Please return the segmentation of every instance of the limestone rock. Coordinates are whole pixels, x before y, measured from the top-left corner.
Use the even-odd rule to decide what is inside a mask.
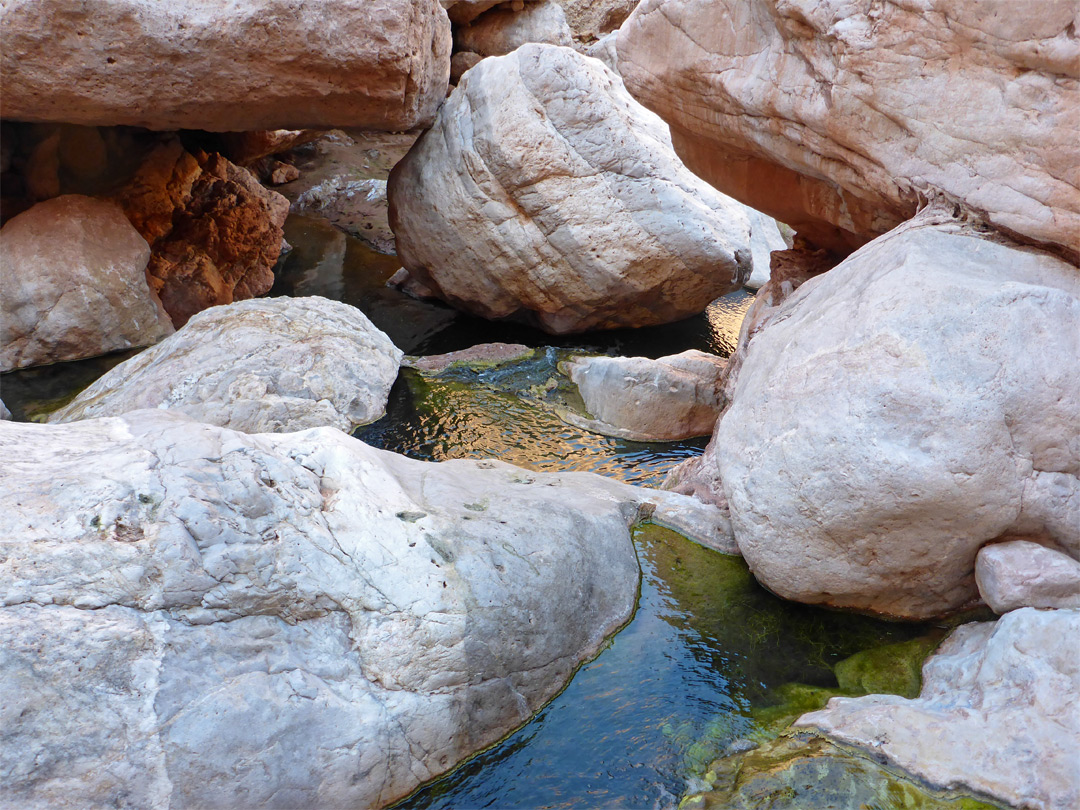
[[[587,49],[586,54],[591,57],[598,59],[602,62],[613,72],[618,74],[618,60],[616,44],[617,32],[612,32],[599,39]]]
[[[1080,561],[1060,552],[1029,541],[1018,540],[995,544],[981,548],[976,560],[975,574],[980,594],[985,602],[997,613],[1001,614],[1023,607],[1050,608],[1080,608]]]
[[[740,286],[750,273],[749,227],[744,207],[718,193],[684,168],[671,150],[664,123],[627,96],[619,78],[599,62],[562,47],[529,44],[504,57],[488,58],[469,71],[444,105],[433,128],[423,135],[391,174],[388,188],[391,222],[403,266],[423,284],[455,306],[491,319],[521,318],[553,333],[665,323],[701,312],[713,299]]]
[[[476,369],[496,366],[525,359],[534,356],[537,350],[521,344],[488,343],[473,346],[465,349],[443,354],[406,358],[401,364],[427,374],[440,374],[455,366],[465,365]]]
[[[177,414],[154,410],[66,425],[0,424],[0,485],[6,508],[0,511],[0,663],[7,689],[0,713],[6,742],[0,749],[0,805],[63,808],[128,804],[141,807],[382,807],[502,737],[547,702],[634,610],[639,570],[627,526],[655,500],[681,497],[628,486],[589,474],[542,475],[492,461],[421,462],[372,448],[332,429],[253,436],[191,421]],[[704,511],[683,497],[684,512]]]
[[[284,222],[290,207],[285,197],[264,187],[246,170],[235,166],[219,154],[189,154],[174,138],[158,146],[148,156],[130,183],[116,196],[128,217],[151,246],[152,254],[148,269],[157,294],[177,327],[182,326],[195,313],[212,306],[250,298],[267,292],[273,284],[273,268],[281,252]]]
[[[323,218],[344,232],[363,240],[380,252],[390,254],[395,252],[394,234],[390,227],[388,219],[387,182],[381,179],[354,179],[351,172],[332,176],[309,188],[297,196],[292,205],[293,212]]]
[[[1080,140],[1075,135],[1080,45],[1075,35],[1076,7],[1073,0],[1045,0],[1034,14],[1017,15],[1010,0],[928,0],[918,3],[875,3],[863,0],[645,0],[620,29],[618,41],[619,68],[631,93],[671,124],[674,146],[687,165],[724,192],[786,223],[824,248],[849,248],[873,238],[912,216],[928,196],[942,195],[987,218],[992,225],[1031,240],[1062,246],[1075,256],[1080,249]]]
[[[997,622],[969,624],[957,628],[923,667],[923,690],[916,700],[890,695],[831,699],[826,709],[802,716],[795,725],[816,727],[839,741],[861,747],[941,788],[962,785],[1016,807],[1040,810],[1070,810],[1080,804],[1080,712],[1080,669],[1077,665],[1076,639],[1080,637],[1080,611],[1020,609],[1007,614]]]
[[[396,130],[429,125],[444,96],[448,77],[451,40],[449,23],[437,0],[247,0],[226,5],[205,0],[177,0],[166,7],[150,0],[15,0],[0,7],[0,77],[4,86],[3,117],[19,120],[138,126],[161,130],[190,129],[238,131],[352,126]]]
[[[639,0],[558,0],[563,8],[568,22],[576,38],[582,41],[604,38],[606,34],[614,33],[624,22],[638,4]]]
[[[172,325],[147,280],[146,269],[151,250],[115,204],[77,195],[65,195],[36,205],[7,222],[0,232],[4,273],[3,295],[0,299],[0,371],[95,356],[117,350],[153,344],[173,331]]]
[[[500,4],[504,0],[440,0],[441,4],[446,11],[452,23],[459,25],[468,23],[489,9]]]
[[[453,85],[458,84],[464,73],[480,62],[482,58],[480,55],[467,51],[460,51],[453,54],[451,61],[450,82]]]
[[[800,285],[750,342],[725,413],[701,462],[721,480],[739,546],[756,576],[776,594],[794,600],[875,611],[907,618],[924,618],[952,611],[976,599],[975,556],[984,543],[1011,537],[1033,537],[1080,557],[1080,436],[1074,428],[1080,408],[1080,374],[1060,358],[1080,356],[1080,277],[1075,268],[1039,251],[1021,249],[977,237],[960,224],[926,226],[917,221],[866,246],[833,269]]]
[[[589,430],[636,441],[670,441],[711,434],[722,404],[718,398],[717,383],[727,362],[722,358],[693,350],[653,360],[645,357],[577,357],[567,364],[567,373],[577,386],[586,407],[595,420],[577,418],[572,414],[563,414],[563,418]]]
[[[257,299],[201,311],[171,338],[113,368],[67,405],[49,416],[52,423],[123,414],[145,408],[177,410],[199,421],[249,433],[286,432],[330,425],[346,432],[383,416],[389,391],[396,378],[402,354],[357,308],[322,297]]]
[[[561,6],[554,0],[537,0],[526,4],[519,10],[506,6],[501,6],[487,11],[467,25],[456,28],[454,35],[455,50],[475,53],[483,57],[505,55],[528,43],[541,43],[566,46],[572,45],[572,34]]]

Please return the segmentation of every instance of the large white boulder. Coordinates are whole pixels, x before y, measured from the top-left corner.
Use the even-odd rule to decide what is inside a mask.
[[[815,727],[843,743],[864,748],[876,756],[941,788],[966,787],[1015,807],[1036,810],[1071,810],[1080,804],[1080,664],[1076,645],[1080,634],[1080,610],[1040,611],[1028,608],[1009,613],[996,622],[969,624],[958,627],[924,665],[922,693],[915,700],[891,695],[831,699],[826,709],[801,716],[795,725]]]
[[[1023,607],[1052,608],[1080,608],[1080,561],[1053,549],[1026,540],[1014,540],[982,547],[976,559],[975,574],[980,596],[995,612],[1000,614]]]
[[[403,353],[357,308],[320,297],[254,299],[202,311],[167,340],[111,369],[67,405],[49,416],[52,423],[120,414],[146,408],[172,409],[204,422],[249,433],[288,432],[327,425],[346,431],[379,419],[384,413],[390,389],[396,378]]]
[[[579,356],[566,363],[566,373],[576,385],[586,408],[594,419],[582,418],[571,413],[560,414],[565,420],[589,430],[634,441],[669,441],[711,435],[723,403],[718,391],[719,380],[726,366],[726,359],[694,350],[655,359],[639,357]]]
[[[448,84],[451,37],[449,20],[437,0],[240,0],[224,4],[215,0],[173,0],[165,5],[155,0],[11,0],[0,5],[0,78],[3,84],[2,117],[25,121],[54,121],[100,125],[129,125],[165,130],[189,128],[222,131],[347,126],[399,130],[430,124]]]
[[[3,683],[0,806],[21,808],[150,807],[265,807],[376,808],[390,803],[526,722],[631,615],[640,574],[628,526],[655,503],[659,515],[705,514],[686,497],[635,488],[588,474],[541,474],[490,461],[421,462],[369,447],[333,429],[252,436],[156,410],[65,425],[0,423],[0,624]]]
[[[981,238],[959,225],[924,226],[917,221],[867,245],[835,268],[800,285],[749,344],[726,411],[700,464],[721,480],[738,544],[758,579],[783,598],[920,619],[952,611],[978,598],[974,573],[976,553],[986,543],[1011,537],[1037,537],[1080,557],[1080,431],[1080,373],[1066,358],[1080,357],[1080,272],[1047,254]]]
[[[465,75],[429,129],[391,174],[389,184],[390,221],[403,265],[416,278],[451,304],[487,318],[524,318],[551,333],[665,323],[701,312],[715,297],[738,288],[751,273],[750,230],[744,207],[712,189],[683,166],[672,151],[665,124],[630,98],[618,77],[598,61],[561,47],[527,44],[507,56],[485,59]]]
[[[1001,229],[1080,253],[1080,140],[1077,136],[1080,48],[1075,0],[1042,0],[1019,13],[1013,0],[926,0],[882,3],[855,0],[644,0],[618,31],[618,68],[632,94],[670,123],[676,149],[689,166],[726,193],[781,220],[823,247],[848,248],[864,243],[912,216],[929,197],[940,195],[979,214]]]
[[[122,349],[149,345],[174,332],[171,322],[147,280],[146,268],[151,254],[148,245],[116,204],[78,195],[65,195],[36,205],[6,223],[0,233],[3,269],[3,293],[0,297],[0,371],[95,356]]]

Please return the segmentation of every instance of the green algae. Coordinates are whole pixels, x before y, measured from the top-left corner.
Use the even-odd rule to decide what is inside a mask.
[[[917,782],[899,770],[888,767],[864,752],[840,746],[816,734],[806,732],[781,737],[756,748],[715,762],[704,779],[713,789],[685,797],[679,806],[681,810],[876,810],[1000,810],[1000,805],[953,791],[939,791]]]

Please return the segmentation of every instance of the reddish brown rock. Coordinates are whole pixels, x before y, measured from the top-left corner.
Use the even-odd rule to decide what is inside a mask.
[[[619,69],[630,92],[671,124],[673,143],[686,164],[722,191],[787,223],[819,245],[848,251],[911,217],[928,197],[940,196],[960,204],[998,228],[1028,240],[1053,245],[1074,257],[1080,249],[1080,140],[1075,136],[1080,115],[1075,1],[1043,0],[1035,13],[1019,13],[1011,0],[926,0],[918,3],[824,0],[645,0],[620,29],[617,46]]]
[[[290,205],[284,197],[261,186],[249,172],[232,164],[219,154],[188,154],[177,141],[168,141],[152,152],[118,199],[133,225],[151,246],[152,254],[148,270],[153,284],[175,326],[182,326],[193,314],[209,307],[258,296],[268,291],[274,282],[272,269],[280,254],[284,222]]]

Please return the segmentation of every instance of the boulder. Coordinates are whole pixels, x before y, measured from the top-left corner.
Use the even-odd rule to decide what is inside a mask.
[[[639,571],[628,527],[656,499],[681,497],[632,487],[588,474],[542,475],[492,461],[421,462],[375,449],[332,429],[254,436],[195,422],[177,414],[154,410],[66,425],[0,423],[0,485],[6,508],[0,511],[0,664],[7,690],[0,713],[6,743],[0,748],[0,805],[23,807],[382,807],[502,737],[537,712],[634,612]]]
[[[152,253],[148,269],[156,292],[177,327],[182,326],[193,314],[209,307],[262,295],[273,286],[273,269],[282,250],[283,225],[289,211],[288,199],[263,187],[248,171],[234,165],[219,154],[188,153],[175,138],[158,145],[146,158],[132,179],[116,196],[128,217],[150,245]]]
[[[0,421],[9,421],[13,419],[11,412],[1,400],[0,402]]]
[[[618,74],[618,60],[616,44],[617,32],[612,32],[602,37],[592,44],[586,51],[586,55],[598,59],[602,62],[613,72]]]
[[[1078,44],[1074,0],[1046,0],[1035,14],[1017,15],[1011,0],[931,0],[883,5],[864,0],[644,0],[618,32],[619,68],[631,93],[671,124],[674,146],[688,166],[724,192],[788,224],[822,247],[851,250],[911,217],[927,197],[943,196],[1021,238],[1060,246],[1074,258],[1080,250],[1080,140],[1075,137]]]
[[[225,5],[204,0],[177,0],[166,7],[150,0],[14,0],[0,6],[0,77],[4,87],[3,118],[101,125],[133,125],[157,130],[198,129],[213,131],[241,131],[349,126],[396,130],[429,125],[446,91],[451,43],[450,25],[437,0],[243,0]]]
[[[654,359],[639,357],[578,356],[566,365],[566,373],[577,386],[585,406],[594,419],[585,419],[569,413],[561,414],[563,418],[580,427],[616,437],[637,441],[668,441],[710,435],[722,406],[717,390],[718,380],[726,365],[726,359],[689,349],[680,354]]]
[[[615,32],[629,16],[640,0],[559,0],[559,4],[563,7],[567,20],[577,39],[584,41],[603,39],[605,35]]]
[[[503,0],[440,0],[441,4],[446,11],[451,22],[456,25],[467,24],[484,12],[503,2]]]
[[[927,226],[917,220],[857,251],[840,265],[799,285],[749,343],[726,410],[699,465],[722,485],[740,548],[761,583],[784,598],[918,619],[944,614],[976,600],[975,558],[980,546],[1002,538],[1033,537],[1080,557],[1080,438],[1073,426],[1080,409],[1080,374],[1060,358],[1080,356],[1080,276],[1075,268],[1047,254],[982,238],[962,223]]]
[[[566,46],[572,45],[572,34],[561,6],[554,0],[538,0],[525,4],[519,11],[509,6],[501,6],[485,12],[467,25],[457,27],[454,32],[454,50],[475,53],[482,57],[505,55],[528,43],[541,43]]]
[[[223,152],[229,160],[241,166],[247,166],[262,158],[288,151],[317,139],[324,134],[319,130],[298,130],[278,129],[246,132],[227,132],[221,134]]]
[[[390,219],[403,267],[450,304],[487,318],[527,320],[552,334],[672,322],[702,311],[713,299],[740,286],[750,274],[749,227],[744,207],[715,191],[683,167],[671,149],[664,123],[628,97],[619,78],[599,62],[562,47],[529,44],[508,55],[486,59],[465,75],[442,109],[435,124],[392,171],[388,187]]]
[[[887,695],[832,699],[825,709],[802,716],[795,725],[814,727],[844,743],[869,750],[877,757],[942,788],[963,786],[1014,807],[1038,810],[1070,810],[1080,804],[1080,713],[1080,669],[1077,665],[1076,639],[1080,637],[1080,611],[1019,609],[994,622],[969,624],[959,626],[924,665],[922,693],[916,699]]]
[[[1066,554],[1029,541],[1016,540],[985,546],[979,551],[976,561],[975,576],[981,598],[997,613],[1001,614],[1023,607],[1050,608],[1080,608],[1080,562]]]
[[[36,205],[6,223],[0,233],[4,271],[3,295],[0,299],[0,371],[90,357],[122,349],[150,345],[173,332],[173,327],[148,281],[146,271],[151,249],[114,203],[76,195],[65,195]]]
[[[199,421],[249,433],[288,432],[327,425],[347,432],[383,417],[390,389],[397,376],[402,352],[356,308],[322,297],[257,299],[209,309],[199,313],[169,339],[113,368],[67,405],[50,415],[49,422],[69,422],[151,408],[176,410]]]
[[[323,218],[344,232],[366,242],[379,252],[390,254],[395,252],[394,234],[390,227],[388,219],[387,180],[374,178],[356,179],[347,169],[343,174],[334,175],[308,188],[297,196],[291,206],[293,212]]]
[[[462,76],[470,69],[480,62],[482,58],[480,55],[466,51],[460,51],[453,54],[451,61],[450,83],[454,85],[458,84]]]

